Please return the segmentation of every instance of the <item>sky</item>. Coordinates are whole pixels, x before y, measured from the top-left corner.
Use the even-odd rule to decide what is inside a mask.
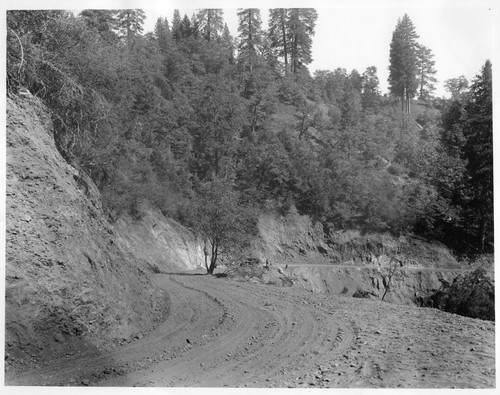
[[[443,81],[463,75],[470,81],[479,73],[487,58],[495,64],[493,50],[494,38],[499,32],[494,32],[494,20],[498,20],[497,0],[311,0],[167,0],[88,0],[84,2],[71,0],[7,0],[7,9],[24,8],[50,8],[71,9],[92,8],[143,8],[146,13],[145,32],[152,31],[157,18],[161,16],[171,21],[174,9],[179,9],[182,17],[186,13],[189,17],[200,8],[223,8],[225,20],[233,36],[237,36],[237,8],[253,7],[260,8],[263,22],[266,28],[269,8],[290,7],[315,7],[318,13],[318,17],[312,50],[313,62],[308,66],[312,75],[315,70],[334,70],[340,67],[350,71],[355,68],[361,75],[368,66],[376,66],[382,92],[387,93],[387,85],[390,41],[398,20],[407,12],[415,27],[421,43],[433,51],[438,81],[436,95],[440,97],[445,95]]]

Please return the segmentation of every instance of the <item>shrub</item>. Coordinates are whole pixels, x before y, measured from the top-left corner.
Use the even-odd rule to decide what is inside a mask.
[[[374,295],[372,293],[367,291],[361,290],[357,290],[352,296],[355,298],[370,298],[370,295]]]
[[[453,280],[452,284],[444,282],[441,288],[432,297],[435,307],[445,311],[469,317],[493,321],[495,320],[495,303],[494,286],[493,282],[487,275],[486,270],[479,268],[473,272],[465,276],[460,275]]]

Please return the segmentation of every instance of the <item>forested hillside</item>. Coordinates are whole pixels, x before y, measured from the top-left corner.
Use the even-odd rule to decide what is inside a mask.
[[[435,74],[432,50],[418,43],[417,30],[407,15],[396,22],[388,59],[390,96],[380,94],[376,66],[363,71],[338,69],[309,72],[317,13],[314,9],[269,9],[269,29],[264,31],[259,9],[240,9],[238,35],[232,38],[220,9],[202,9],[190,18],[175,11],[171,21],[160,17],[152,33],[143,32],[145,13],[141,10],[85,10],[77,15],[64,11],[8,11],[7,16],[7,94],[23,93],[22,87],[41,99],[52,113],[57,148],[68,162],[88,174],[99,188],[110,220],[116,220],[122,212],[136,213],[140,200],[150,200],[165,214],[198,231],[205,238],[212,271],[218,256],[229,248],[242,245],[253,232],[259,211],[286,212],[292,207],[320,222],[326,233],[341,229],[418,235],[443,242],[460,254],[493,252],[492,66],[488,59],[471,84],[462,76],[445,82],[453,98],[446,100],[433,98]]]

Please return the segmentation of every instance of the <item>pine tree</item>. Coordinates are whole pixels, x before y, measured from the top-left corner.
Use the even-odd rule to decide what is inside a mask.
[[[353,69],[350,74],[349,76],[349,80],[353,88],[359,92],[357,93],[361,93],[363,80],[362,82],[362,77],[356,69]]]
[[[369,66],[365,71],[362,76],[362,103],[364,109],[373,108],[371,109],[376,109],[379,99],[380,92],[379,87],[379,80],[377,74],[377,68],[374,66]]]
[[[192,23],[191,22],[187,15],[184,15],[184,16],[180,24],[178,31],[178,39],[184,39],[193,35]]]
[[[345,87],[343,96],[340,104],[341,114],[341,127],[345,129],[353,127],[358,125],[361,119],[361,102],[359,92],[352,84],[349,80]]]
[[[471,87],[471,100],[466,109],[469,117],[465,131],[466,143],[464,147],[464,156],[467,161],[466,171],[467,175],[468,205],[470,216],[469,223],[475,232],[476,244],[480,253],[485,251],[487,242],[493,240],[493,140],[492,101],[492,65],[488,59],[483,67],[480,74],[476,78]]]
[[[415,96],[418,88],[417,71],[417,43],[416,39],[420,36],[416,35],[415,27],[406,13],[401,20],[399,19],[390,44],[390,57],[389,76],[388,80],[390,93],[395,96],[401,98],[402,108],[402,112],[411,113],[410,104],[411,98]]]
[[[238,61],[240,64],[249,65],[250,69],[252,68],[254,62],[256,61],[257,55],[262,44],[262,37],[263,33],[261,29],[261,18],[259,9],[249,8],[247,9],[239,9],[237,14],[239,19],[238,34],[239,41],[238,50]]]
[[[198,39],[200,34],[200,25],[197,16],[193,13],[191,17],[191,35],[196,39]]]
[[[419,99],[426,100],[432,97],[435,90],[436,89],[435,84],[438,81],[435,77],[436,71],[434,67],[435,66],[434,55],[430,49],[422,45],[417,45],[417,72],[419,87]]]
[[[225,22],[222,35],[220,38],[220,44],[223,48],[227,55],[227,59],[228,59],[230,64],[234,64],[235,60],[235,41],[233,37],[230,33],[229,29],[226,23]]]
[[[288,26],[288,32],[291,51],[290,50],[291,59],[292,73],[297,74],[301,66],[306,65],[312,62],[312,36],[314,36],[317,17],[317,13],[315,9],[311,8],[294,8],[289,11]]]
[[[178,9],[175,9],[174,11],[172,23],[172,36],[175,40],[179,40],[181,38],[180,35],[180,29],[182,20],[181,19],[180,13]]]
[[[289,9],[279,8],[277,9],[270,9],[269,20],[269,31],[270,47],[273,51],[276,57],[282,57],[284,61],[285,74],[289,74],[289,54],[291,50],[288,31],[288,21],[289,17],[288,15]]]
[[[170,46],[171,38],[171,34],[168,21],[166,18],[159,17],[155,25],[154,32],[155,37],[158,41],[158,45],[160,49],[163,53],[167,53],[168,49]]]
[[[117,15],[118,27],[120,36],[126,39],[127,43],[132,43],[134,36],[142,33],[145,16],[144,10],[138,9],[126,9],[124,10],[120,10]]]
[[[196,16],[202,36],[208,41],[214,41],[219,38],[223,31],[224,26],[223,13],[223,9],[201,9]]]
[[[116,34],[112,31],[116,28],[116,21],[115,17],[116,11],[112,10],[92,10],[83,10],[79,15],[85,22],[90,29],[94,29],[98,31],[101,36],[105,39],[111,40],[116,38]]]

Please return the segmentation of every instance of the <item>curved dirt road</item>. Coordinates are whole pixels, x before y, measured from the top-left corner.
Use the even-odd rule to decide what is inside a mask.
[[[175,386],[198,387],[335,387],[490,388],[495,386],[494,355],[494,323],[466,318],[431,309],[394,305],[378,301],[311,293],[298,287],[277,287],[199,275],[162,275],[155,276],[157,284],[169,292],[170,305],[167,320],[156,329],[140,339],[95,356],[82,354],[52,363],[40,369],[6,378],[6,384],[17,385]]]

